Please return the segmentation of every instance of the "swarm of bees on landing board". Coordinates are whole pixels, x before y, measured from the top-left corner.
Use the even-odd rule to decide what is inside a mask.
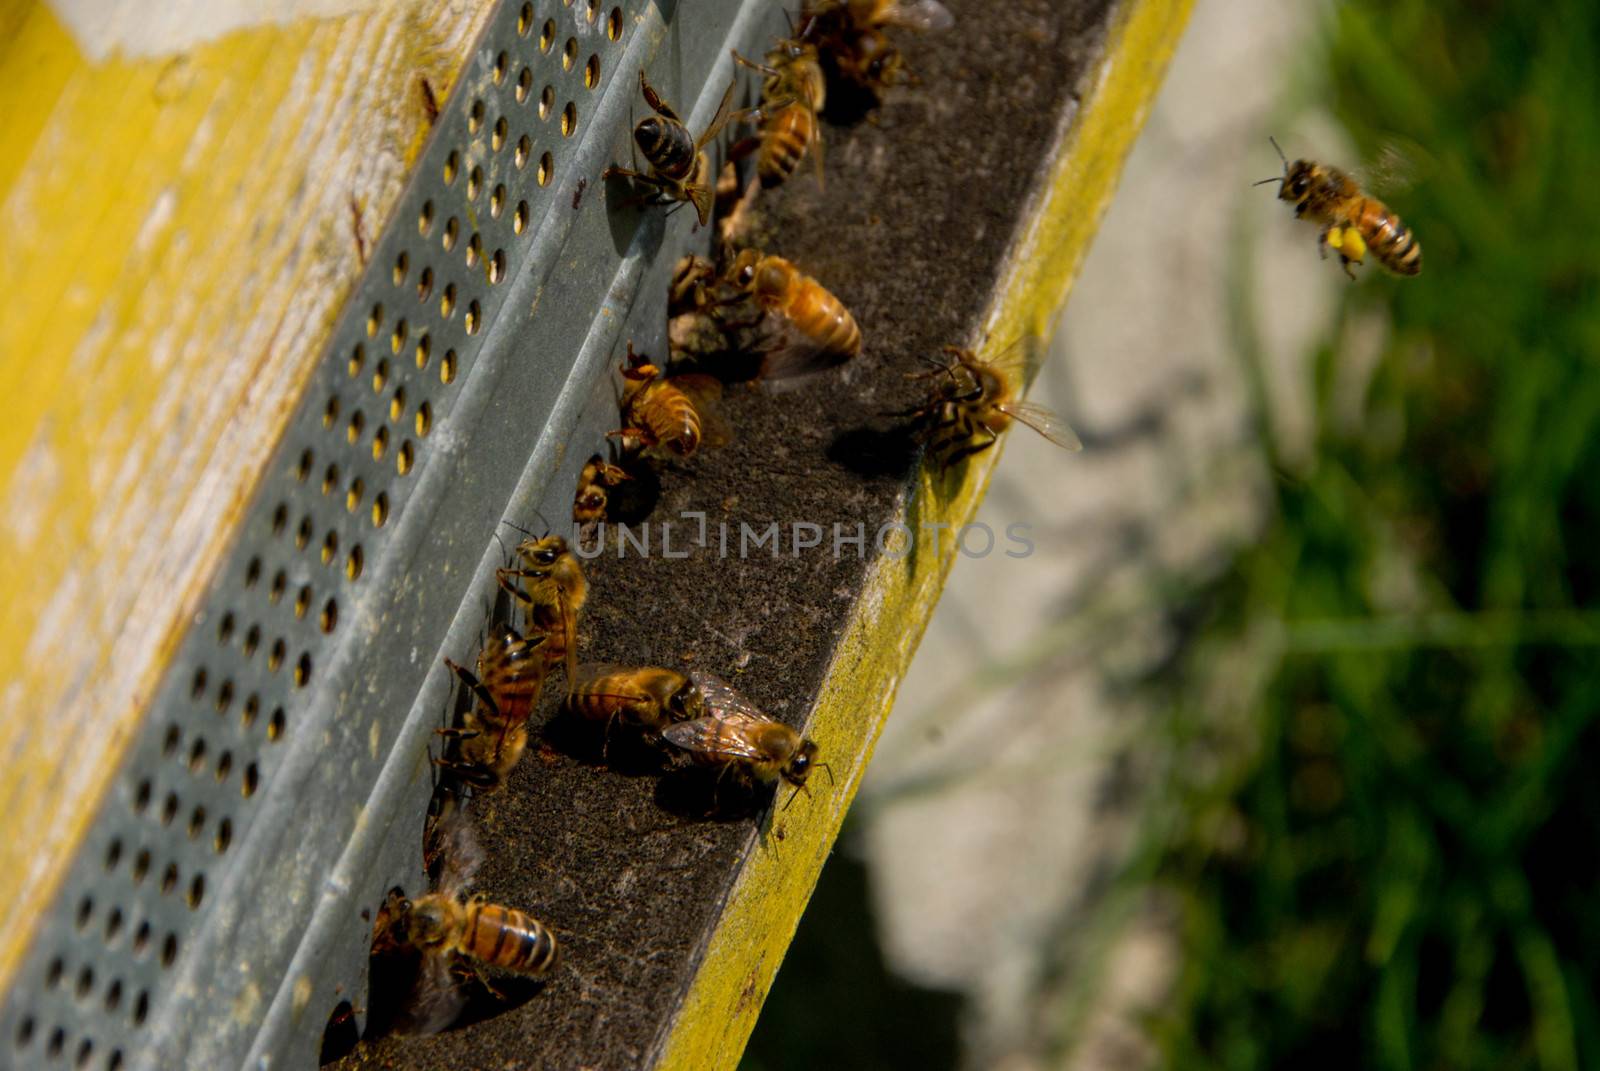
[[[615,163],[602,172],[616,199],[673,210],[690,207],[698,227],[716,227],[710,256],[686,255],[676,265],[667,296],[667,351],[651,356],[629,342],[618,368],[617,417],[606,450],[583,465],[571,509],[579,539],[588,539],[630,489],[733,439],[719,404],[728,384],[750,380],[771,390],[806,383],[861,357],[864,335],[849,307],[806,266],[764,249],[749,237],[758,195],[808,174],[824,183],[824,108],[841,94],[876,108],[891,88],[917,82],[893,37],[898,31],[944,31],[954,20],[940,0],[807,0],[798,23],[757,60],[733,52],[734,75],[710,121],[697,132],[640,70],[637,85],[647,112],[633,130],[634,166]],[[557,962],[557,937],[526,910],[468,895],[483,858],[465,812],[473,801],[503,790],[528,748],[531,722],[551,673],[562,679],[561,718],[596,738],[600,764],[612,763],[613,745],[640,747],[671,767],[709,766],[717,784],[739,784],[749,793],[791,786],[788,805],[807,793],[814,768],[834,775],[804,732],[764,712],[733,686],[705,670],[583,661],[578,625],[589,593],[580,559],[563,536],[523,531],[495,578],[515,621],[493,624],[476,653],[461,663],[445,658],[465,706],[453,723],[438,730],[440,786],[424,837],[424,862],[434,888],[412,899],[395,889],[376,916],[373,954],[413,956],[418,963],[413,991],[396,1025],[413,1033],[442,1030],[459,1016],[470,979],[498,998],[497,983],[543,977]],[[904,413],[930,464],[942,473],[991,448],[1015,421],[1065,450],[1081,450],[1080,440],[1058,415],[1024,400],[1018,343],[983,354],[949,344],[906,376],[926,382],[924,401]],[[1334,252],[1351,278],[1368,253],[1390,272],[1413,276],[1421,271],[1421,245],[1397,216],[1346,173],[1308,160],[1290,161],[1278,150],[1284,173],[1269,180],[1300,218],[1318,224],[1320,253]],[[752,107],[736,108],[741,72],[751,72],[757,98]],[[739,129],[716,176],[711,163],[718,139],[729,128]]]

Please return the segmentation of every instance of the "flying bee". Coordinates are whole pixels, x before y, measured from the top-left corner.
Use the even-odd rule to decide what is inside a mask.
[[[793,728],[766,715],[726,683],[708,674],[695,673],[694,680],[708,713],[704,716],[669,725],[661,732],[664,740],[689,752],[697,762],[722,767],[723,771],[735,770],[761,784],[770,784],[782,779],[804,791],[812,768],[816,764],[817,746]]]
[[[831,6],[843,8],[854,25],[861,29],[903,28],[921,31],[934,31],[947,29],[954,25],[954,17],[940,0],[831,0]],[[830,6],[829,0],[824,0],[823,8]]]
[[[1274,139],[1268,138],[1284,163],[1283,176],[1263,180],[1254,185],[1279,183],[1278,199],[1295,204],[1295,216],[1320,225],[1318,252],[1325,258],[1330,247],[1339,254],[1344,272],[1353,280],[1356,276],[1350,265],[1362,263],[1369,249],[1381,265],[1397,275],[1418,275],[1422,268],[1422,250],[1411,230],[1382,201],[1364,192],[1356,180],[1336,168],[1303,159],[1290,163]]]
[[[533,632],[543,637],[547,664],[565,658],[569,694],[576,675],[576,622],[587,595],[587,585],[579,560],[562,536],[552,535],[536,538],[529,535],[515,548],[520,567],[496,569],[496,578],[501,587],[528,612]]]
[[[509,626],[499,626],[477,659],[476,674],[447,658],[444,663],[473,694],[476,702],[460,730],[440,730],[458,741],[454,760],[441,760],[439,764],[457,773],[462,779],[483,788],[496,788],[519,760],[526,744],[525,725],[537,704],[547,669],[547,657],[542,649],[547,637],[526,638]]]
[[[609,499],[608,490],[619,486],[622,482],[632,479],[631,475],[621,467],[607,463],[602,456],[597,454],[592,457],[581,470],[573,510],[573,520],[582,526],[605,520]]]
[[[761,105],[750,114],[759,124],[757,173],[762,188],[776,187],[793,176],[807,151],[811,150],[820,183],[822,174],[820,127],[817,114],[824,107],[826,85],[815,45],[795,39],[780,41],[777,48],[765,54],[766,64],[755,63],[734,52],[735,62],[764,75]]]
[[[443,862],[436,890],[412,900],[392,892],[379,911],[374,927],[373,952],[381,953],[405,949],[421,955],[421,968],[406,1017],[408,1033],[434,1033],[453,1023],[466,1000],[460,986],[461,967],[471,970],[491,993],[502,996],[487,976],[492,972],[531,978],[545,975],[558,960],[558,941],[546,925],[521,910],[487,902],[482,896],[463,896],[483,857],[459,811],[435,832]]]
[[[713,313],[726,330],[756,330],[754,345],[762,355],[759,376],[768,379],[785,379],[832,367],[857,355],[861,347],[861,332],[848,308],[820,283],[783,258],[752,248],[743,250],[726,271],[724,292],[716,298]]]
[[[608,737],[610,727],[619,721],[640,730],[648,737],[656,737],[671,724],[706,716],[705,701],[694,679],[690,676],[662,667],[633,667],[610,664],[591,664],[580,667],[578,684],[569,702],[572,711],[590,720],[606,722]]]
[[[1033,429],[1049,441],[1068,450],[1080,450],[1083,445],[1075,433],[1052,411],[1020,399],[1013,377],[994,363],[983,361],[972,351],[947,345],[944,350],[950,361],[930,360],[935,367],[914,377],[936,379],[929,402],[915,412],[924,421],[922,436],[931,455],[940,458],[944,469],[993,445],[1014,419]]]
[[[634,129],[634,141],[650,165],[647,173],[614,165],[605,169],[602,178],[625,177],[654,190],[661,201],[693,203],[702,227],[709,222],[715,192],[709,178],[709,161],[703,150],[720,132],[729,119],[736,81],[731,82],[711,122],[698,138],[693,137],[675,111],[659,97],[640,69],[640,86],[646,102],[656,114],[641,120]]]
[[[667,451],[679,457],[689,457],[703,444],[718,445],[727,440],[725,430],[713,409],[721,394],[721,383],[711,376],[699,374],[666,375],[647,357],[634,353],[630,342],[622,371],[624,383],[620,405],[623,428],[610,434],[619,438],[626,453],[647,450]]]
[[[947,29],[955,23],[952,15],[940,0],[820,0],[802,15],[800,39],[815,41],[831,75],[877,99],[886,88],[911,79],[899,50],[883,31],[891,27],[927,31]]]

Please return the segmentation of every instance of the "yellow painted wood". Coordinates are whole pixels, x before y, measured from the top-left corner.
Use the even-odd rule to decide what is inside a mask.
[[[350,0],[339,15],[252,24],[172,50],[90,57],[45,2],[0,0],[0,393],[8,402],[0,432],[0,808],[11,832],[0,844],[0,985],[7,983],[138,722],[177,636],[234,533],[232,529],[359,272],[350,201],[362,206],[367,241],[378,234],[427,135],[418,78],[427,76],[442,98],[465,62],[492,0]],[[285,6],[236,0],[199,0],[270,12]]]
[[[936,544],[936,521],[958,528],[974,517],[1000,450],[978,454],[955,487],[927,471],[902,520],[917,536],[916,552],[898,560],[885,556],[872,571],[817,705],[810,733],[839,782],[827,787],[825,776],[813,775],[814,796],[776,814],[759,850],[746,862],[666,1041],[659,1067],[695,1071],[735,1067],[865,769],[957,549],[948,533]],[[1066,299],[1190,12],[1193,0],[1130,0],[1113,26],[1099,67],[1086,78],[1081,107],[1059,144],[1052,175],[999,280],[990,309],[987,337],[998,340],[1045,335]]]

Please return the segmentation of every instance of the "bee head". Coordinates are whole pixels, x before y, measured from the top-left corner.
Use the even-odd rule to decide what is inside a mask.
[[[558,535],[549,535],[537,541],[527,551],[528,556],[538,563],[544,565],[554,564],[557,560],[567,553],[567,544],[565,539]]]
[[[748,289],[755,283],[761,256],[759,250],[748,248],[740,253],[728,270],[728,278],[738,287]]]
[[[683,721],[694,720],[705,716],[705,700],[699,689],[691,681],[687,681],[669,697],[667,707],[674,720]]]
[[[882,33],[874,29],[870,29],[860,34],[857,43],[858,63],[868,79],[885,86],[897,85],[911,80],[904,66],[904,59],[898,48]]]
[[[785,778],[799,788],[804,788],[813,766],[817,750],[816,743],[805,739],[797,752],[790,759],[783,772]]]
[[[449,920],[447,910],[441,901],[431,896],[420,902],[411,902],[402,917],[401,934],[404,941],[418,948],[429,948],[442,944],[446,939]]]
[[[1296,160],[1287,170],[1281,182],[1278,196],[1282,200],[1297,203],[1304,201],[1317,180],[1321,169],[1319,165],[1307,160]]]
[[[1275,139],[1269,136],[1269,141],[1283,162],[1284,167],[1283,174],[1255,182],[1256,186],[1278,183],[1280,187],[1278,195],[1281,200],[1297,204],[1304,201],[1324,170],[1320,165],[1304,159],[1297,160],[1292,164],[1288,161]]]

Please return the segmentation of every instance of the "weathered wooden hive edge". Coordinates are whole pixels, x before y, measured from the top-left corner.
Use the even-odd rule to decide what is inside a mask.
[[[113,1066],[224,1066],[246,1056],[252,1067],[309,1062],[333,1003],[363,990],[371,907],[392,883],[415,887],[419,866],[413,836],[433,785],[426,744],[449,688],[431,653],[446,642],[469,658],[498,555],[497,528],[509,505],[523,518],[569,509],[577,471],[614,419],[612,355],[625,331],[650,344],[664,332],[665,277],[693,222],[637,210],[609,211],[599,189],[578,209],[593,175],[628,152],[641,66],[703,126],[731,72],[730,47],[748,49],[782,25],[782,9],[757,0],[730,0],[691,14],[667,0],[622,0],[602,5],[501,2],[371,258],[274,453],[225,561],[173,658],[147,721],[129,752],[0,1011],[0,1064],[66,1051]],[[288,547],[303,506],[306,530],[340,536],[321,566],[347,575],[339,634],[291,594],[316,573],[314,535]],[[444,240],[436,290],[402,306],[415,277],[390,267],[404,251],[431,258],[452,210],[466,223],[458,241]],[[267,643],[280,617],[289,641],[258,652],[228,600],[271,587]],[[511,112],[510,95],[546,123],[531,153],[516,149],[475,97]],[[333,495],[299,459],[315,443],[319,467],[337,439],[346,476],[365,476],[366,494]],[[525,80],[494,61],[497,37],[562,65]],[[395,474],[403,437],[421,398],[435,403],[433,434]],[[240,728],[237,717],[253,657],[263,699]],[[368,378],[389,418],[348,424],[369,404]],[[431,312],[447,282],[462,286],[450,311]],[[510,192],[501,209],[482,211],[502,178]],[[85,889],[99,901],[93,927],[84,925]],[[584,53],[604,56],[604,78],[592,77]],[[393,426],[395,444],[379,448],[373,429]],[[109,930],[107,900],[130,913]],[[548,78],[548,104],[531,90]],[[484,247],[460,264],[482,231]],[[534,208],[512,212],[520,193]],[[267,714],[280,699],[288,719]]]
[[[674,1020],[664,1030],[653,1066],[690,1071],[736,1066],[852,801],[957,552],[954,544],[921,526],[945,524],[957,530],[974,516],[1002,450],[982,453],[952,494],[940,486],[928,468],[897,518],[922,544],[923,553],[880,557],[868,575],[809,721],[808,733],[843,771],[839,785],[806,807],[784,812],[782,841],[766,836],[748,855],[722,910],[721,919],[700,957],[692,982]],[[1000,278],[995,281],[983,336],[994,340],[1045,336],[1066,300],[1192,10],[1192,0],[1130,0],[1113,10],[1099,57],[1062,116],[1052,161],[1041,162],[1042,179]]]

